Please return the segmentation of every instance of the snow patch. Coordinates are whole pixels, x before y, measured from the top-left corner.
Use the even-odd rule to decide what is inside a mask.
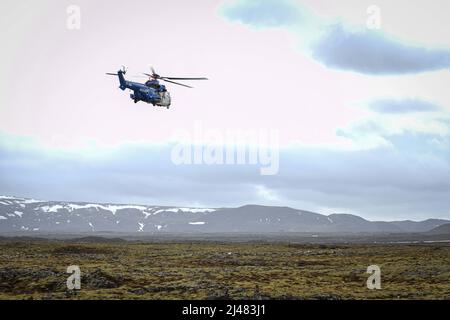
[[[215,209],[207,208],[178,208],[183,212],[201,213],[208,213],[216,211]]]
[[[13,200],[17,199],[17,198],[9,196],[0,196],[0,199]]]
[[[24,206],[23,204],[41,203],[45,202],[45,201],[33,199],[28,199],[15,197],[9,196],[0,196],[0,199],[7,200],[11,200],[16,201],[22,203],[19,205]]]
[[[7,220],[7,218],[1,215],[0,216],[0,220]]]
[[[41,209],[42,211],[47,212],[47,213],[52,212],[56,213],[58,210],[65,208],[63,206],[59,205],[55,205],[51,206],[42,206]]]
[[[145,219],[146,219],[150,216],[154,214],[155,213],[151,213],[143,211],[142,213],[145,215]]]
[[[161,209],[154,212],[154,214],[157,214],[163,212],[170,212],[177,213],[182,212],[182,213],[186,212],[195,213],[208,213],[216,211],[216,209],[206,208],[169,208],[165,209]]]
[[[65,206],[69,208],[69,211],[72,211],[82,209],[88,209],[93,208],[97,210],[98,211],[101,209],[106,211],[110,211],[114,216],[118,210],[127,209],[134,209],[142,211],[147,209],[147,207],[141,206],[120,205],[110,205],[90,204],[81,205],[73,204],[69,204]]]
[[[105,207],[110,211],[113,213],[114,216],[118,210],[129,209],[134,209],[142,211],[147,209],[147,207],[141,206],[136,206],[118,205],[109,205]]]
[[[21,218],[23,214],[23,212],[18,211],[14,211],[14,214],[20,217]]]
[[[190,225],[204,225],[207,223],[205,222],[189,222]]]
[[[23,204],[27,204],[42,203],[46,201],[44,201],[33,199],[26,199],[24,200],[20,200]]]

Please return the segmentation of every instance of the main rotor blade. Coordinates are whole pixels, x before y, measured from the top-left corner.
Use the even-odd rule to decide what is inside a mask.
[[[163,81],[175,84],[189,88],[193,88],[193,87],[183,84],[172,81],[165,79],[161,78],[162,81],[163,79]]]
[[[158,74],[154,74],[142,73],[145,75],[149,77],[150,78],[157,79],[161,79],[161,78]]]
[[[118,76],[117,75],[119,74],[115,73],[106,73],[106,75]]]
[[[153,74],[156,74],[155,70],[152,65],[150,68]]]
[[[199,78],[187,78],[171,77],[160,77],[163,79],[178,80],[208,80],[208,78],[203,78],[205,77]]]

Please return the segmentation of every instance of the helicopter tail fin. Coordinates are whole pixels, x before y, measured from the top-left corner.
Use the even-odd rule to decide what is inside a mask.
[[[120,89],[125,90],[127,88],[126,83],[126,79],[125,81],[124,74],[127,72],[125,71],[120,70],[117,74],[119,79],[120,85]]]
[[[120,89],[125,90],[127,87],[127,82],[124,77],[124,74],[126,74],[126,70],[125,67],[121,67],[123,68],[116,73],[106,73],[107,75],[118,76],[120,84]]]

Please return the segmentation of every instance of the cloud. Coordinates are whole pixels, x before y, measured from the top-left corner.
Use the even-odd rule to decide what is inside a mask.
[[[337,136],[348,138],[364,144],[367,137],[378,138],[385,142],[378,145],[390,145],[385,138],[386,137],[411,134],[416,135],[427,135],[444,138],[450,136],[450,122],[449,114],[434,104],[423,100],[413,99],[402,99],[386,98],[368,102],[363,104],[364,107],[368,106],[375,113],[370,113],[365,117],[359,119],[336,130]]]
[[[274,27],[289,26],[298,23],[302,16],[297,4],[290,0],[236,0],[236,1],[224,4],[221,8],[221,14],[229,19],[229,20],[242,23],[256,27]]]
[[[329,32],[313,46],[313,57],[327,66],[333,68],[352,71],[374,75],[389,75],[415,73],[450,68],[450,51],[442,50],[433,50],[417,46],[406,45],[398,41],[389,38],[378,31],[368,30],[363,30],[355,32],[347,30],[340,24],[331,25]]]
[[[418,99],[411,99],[413,98],[405,99],[399,99],[388,98],[384,99],[381,99],[370,102],[369,105],[370,109],[378,113],[389,114],[403,114],[407,113],[428,112],[433,112],[442,110],[439,106],[430,102]]]
[[[280,173],[275,176],[261,176],[257,166],[247,165],[188,165],[176,166],[170,161],[171,145],[145,145],[141,144],[125,145],[115,149],[98,150],[91,154],[72,152],[63,153],[34,147],[0,145],[0,194],[27,196],[52,200],[134,203],[145,203],[159,205],[199,205],[219,207],[257,203],[271,205],[285,205],[313,211],[323,208],[345,208],[350,213],[355,213],[371,219],[422,219],[430,217],[449,217],[450,167],[448,148],[434,148],[434,143],[449,140],[431,135],[404,135],[385,137],[393,146],[359,151],[346,151],[294,147],[282,149],[280,156]]]
[[[231,21],[244,23],[250,27],[283,27],[290,31],[298,40],[305,52],[321,63],[330,68],[349,71],[371,75],[395,75],[408,74],[448,69],[450,65],[450,50],[433,49],[419,46],[406,44],[379,31],[365,28],[356,29],[334,20],[327,20],[310,12],[305,6],[289,1],[282,1],[266,0],[262,1],[250,0],[240,0],[230,4],[225,4],[222,8],[221,14]]]

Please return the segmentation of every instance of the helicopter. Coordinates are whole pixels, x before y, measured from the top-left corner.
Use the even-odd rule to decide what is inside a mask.
[[[156,73],[155,69],[151,66],[151,74],[147,73],[142,73],[150,79],[144,83],[133,82],[126,80],[124,76],[127,72],[126,68],[123,66],[117,73],[106,73],[107,75],[118,76],[120,85],[119,88],[122,90],[130,89],[134,92],[130,94],[130,98],[136,103],[141,101],[157,106],[169,108],[171,104],[171,97],[165,86],[158,81],[160,80],[189,88],[194,88],[192,87],[172,80],[209,80],[206,78],[191,78],[169,77],[161,76]]]

